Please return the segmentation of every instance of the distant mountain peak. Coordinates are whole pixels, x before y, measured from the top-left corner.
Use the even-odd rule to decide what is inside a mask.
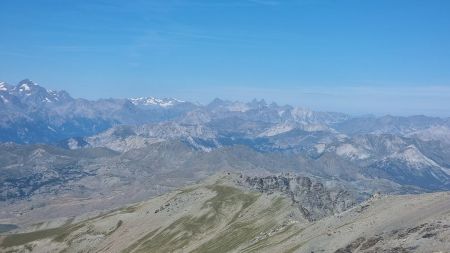
[[[73,99],[67,92],[63,91],[57,91],[49,90],[39,85],[30,79],[25,79],[21,81],[14,87],[9,88],[3,84],[3,86],[0,86],[0,90],[3,90],[11,95],[15,96],[20,100],[25,103],[31,103],[37,105],[43,103],[49,103],[58,102],[58,103],[70,101]]]
[[[264,100],[266,99],[257,100],[259,99],[253,99],[252,101],[248,103],[249,106],[254,108],[258,108],[267,107],[268,105],[266,101]]]
[[[245,112],[251,109],[251,107],[248,103],[237,101],[224,100],[219,98],[216,98],[208,104],[207,107],[214,110],[226,111],[235,112]]]
[[[216,98],[212,100],[207,106],[210,107],[218,107],[230,104],[232,102],[218,98]]]
[[[45,88],[41,87],[36,83],[29,79],[25,79],[21,81],[20,81],[15,88],[15,90],[16,90],[23,93],[31,93],[33,89],[34,90],[38,89],[39,90],[45,90]]]
[[[180,103],[184,103],[185,101],[173,98],[161,98],[163,99],[152,97],[139,97],[137,98],[130,98],[129,101],[135,105],[148,106],[150,106],[171,107],[175,105]]]
[[[38,85],[30,79],[28,78],[26,78],[22,80],[18,83],[19,86],[23,84],[34,85]]]

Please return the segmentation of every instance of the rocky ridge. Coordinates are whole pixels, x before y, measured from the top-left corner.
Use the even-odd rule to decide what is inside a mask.
[[[258,177],[252,177],[246,176],[241,184],[258,191],[262,193],[271,194],[275,192],[280,192],[290,198],[294,206],[298,207],[306,219],[311,221],[320,219],[333,214],[339,213],[347,209],[356,204],[355,197],[349,192],[340,188],[328,189],[319,181],[304,176],[286,175],[272,175],[274,176]]]

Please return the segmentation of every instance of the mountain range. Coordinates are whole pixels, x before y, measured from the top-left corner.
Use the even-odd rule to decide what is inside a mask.
[[[89,100],[71,97],[66,91],[50,91],[26,78],[14,86],[0,82],[0,225],[10,224],[25,229],[38,221],[53,221],[66,217],[108,210],[163,194],[222,172],[241,173],[270,180],[275,175],[290,173],[317,182],[330,190],[343,189],[358,204],[379,192],[385,194],[414,194],[450,190],[450,118],[419,116],[356,116],[334,112],[318,112],[307,109],[257,100],[245,102],[216,99],[205,105],[169,98],[142,97],[138,98]],[[327,217],[345,209],[334,206],[325,213],[311,214],[310,219]],[[259,180],[249,182],[246,187],[265,192],[267,188],[261,185]],[[274,190],[286,193],[281,186],[278,182]],[[298,195],[310,199],[318,199],[312,195]],[[296,199],[300,203],[309,204],[302,199]],[[296,196],[294,191],[287,196]]]

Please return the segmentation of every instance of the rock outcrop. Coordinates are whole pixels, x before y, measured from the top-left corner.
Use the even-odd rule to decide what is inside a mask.
[[[311,221],[315,220],[344,211],[356,203],[355,199],[350,192],[342,189],[328,189],[320,182],[304,176],[280,175],[272,175],[274,176],[258,177],[247,177],[242,181],[243,185],[254,189],[260,192],[270,194],[276,192],[280,192],[290,197],[292,201],[293,205],[297,206],[306,218]]]

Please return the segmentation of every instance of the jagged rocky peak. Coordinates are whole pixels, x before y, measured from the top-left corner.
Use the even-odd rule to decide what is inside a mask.
[[[205,107],[215,112],[239,112],[243,113],[249,111],[247,110],[253,109],[248,105],[250,104],[238,101],[235,101],[223,100],[219,98],[216,98]]]
[[[228,101],[218,98],[216,98],[212,100],[208,105],[209,107],[213,107],[226,105],[232,102]]]
[[[41,103],[50,103],[59,102],[59,103],[72,101],[72,97],[65,91],[62,90],[60,91],[49,90],[41,86],[29,79],[24,79],[17,84],[14,88],[6,90],[11,94],[18,97],[22,102],[27,103],[31,103],[35,105]]]
[[[257,100],[259,99],[253,99],[252,101],[247,104],[252,108],[257,109],[264,108],[268,106],[267,102],[263,99]]]
[[[259,191],[264,192],[268,192],[279,191],[284,192],[295,191],[301,189],[311,190],[312,182],[310,178],[301,176],[277,175],[261,177],[251,177],[247,176],[244,181],[251,186]]]
[[[330,189],[326,187],[319,181],[309,177],[287,174],[285,175],[274,175],[262,177],[256,176],[245,176],[240,183],[245,186],[263,193],[271,194],[277,192],[281,193],[289,197],[292,201],[293,205],[296,205],[307,219],[313,221],[331,215],[339,213],[347,209],[356,204],[356,199],[351,193],[346,190],[338,188]]]
[[[21,81],[20,81],[15,88],[16,91],[24,93],[30,93],[34,90],[36,89],[43,88],[39,86],[31,80],[29,79],[25,79]]]

